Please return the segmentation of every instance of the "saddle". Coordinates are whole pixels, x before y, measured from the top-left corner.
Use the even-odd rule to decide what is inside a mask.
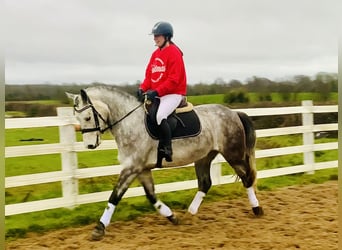
[[[186,97],[183,97],[182,101],[175,111],[167,118],[171,131],[172,139],[177,139],[197,136],[201,131],[201,126],[200,121],[196,113],[193,109],[193,105],[189,102],[187,102]],[[148,133],[154,140],[159,140],[158,129],[156,118],[156,113],[158,109],[160,100],[155,98],[155,101],[148,104],[146,101],[144,104],[146,113],[145,118],[145,126]]]

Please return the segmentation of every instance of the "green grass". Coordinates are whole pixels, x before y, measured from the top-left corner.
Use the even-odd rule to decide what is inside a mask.
[[[106,202],[100,202],[98,203],[88,204],[79,206],[73,209],[69,209],[61,208],[32,213],[22,214],[6,217],[6,240],[12,240],[20,237],[24,237],[29,232],[44,232],[55,229],[75,226],[86,225],[96,222],[102,214],[103,210],[106,206]],[[259,179],[257,186],[259,190],[264,190],[268,191],[292,185],[304,185],[312,183],[323,183],[330,180],[337,180],[338,170],[335,168],[331,169],[316,171],[315,175],[303,174],[299,174],[277,177],[263,179]],[[155,213],[154,209],[145,197],[135,197],[133,198],[127,198],[123,199],[117,208],[111,221],[120,221],[131,220],[150,213]],[[217,186],[213,186],[206,197],[204,202],[208,203],[224,199],[229,203],[229,200],[244,197],[247,199],[245,191],[241,183],[234,183]],[[196,188],[191,190],[179,191],[159,194],[158,197],[175,210],[186,210],[196,192]],[[262,200],[259,202],[262,204]]]
[[[59,154],[50,154],[48,155],[32,156],[5,158],[5,176],[7,177],[11,176],[31,174],[38,173],[54,171],[58,171],[61,170],[61,160]]]
[[[7,216],[5,221],[6,227],[6,236],[7,240],[23,237],[29,232],[42,232],[55,229],[83,225],[93,223],[98,220],[106,205],[106,201],[92,204],[81,205],[73,209],[60,208],[38,212]],[[5,158],[5,172],[7,177],[12,176],[61,170],[61,159],[59,153],[49,155]],[[44,128],[16,129],[6,129],[5,134],[5,147],[38,144],[55,143],[59,141],[58,127],[48,127]],[[337,180],[338,168],[316,171],[314,175],[299,174],[263,179],[258,180],[258,190],[274,190],[281,187],[292,185],[303,185],[311,183],[320,183],[330,180]],[[62,197],[61,182],[51,183],[6,189],[5,203],[10,204],[51,198]],[[112,220],[129,220],[155,211],[153,207],[149,204],[145,197],[136,197],[122,200],[114,215]],[[117,150],[106,150],[83,152],[77,154],[79,168],[86,168],[119,164],[117,157]],[[79,180],[79,193],[83,194],[111,190],[118,179],[117,175],[103,177],[89,178]],[[209,202],[223,199],[233,199],[246,196],[245,191],[240,182],[212,187],[205,201]],[[303,164],[303,154],[294,154],[293,155],[281,156],[257,159],[257,169],[262,170]],[[153,172],[155,184],[166,183],[172,181],[179,181],[196,179],[194,168],[180,168]],[[302,135],[287,135],[263,138],[257,138],[257,149],[265,149],[298,145],[302,145]],[[158,196],[173,209],[186,209],[197,190],[189,190],[159,194]],[[211,103],[223,103],[224,94],[219,95],[191,96],[187,99],[194,104]],[[315,151],[315,162],[337,160],[337,150]],[[224,175],[233,174],[232,168],[227,164],[223,164],[222,172]],[[336,138],[315,139],[316,143],[337,141]],[[295,98],[312,99],[308,93],[299,93]],[[272,99],[275,103],[280,100],[279,94],[272,92]],[[29,138],[41,138],[43,141],[21,141]],[[247,93],[252,100],[259,97],[254,93]],[[81,132],[76,132],[77,141],[82,141]],[[106,133],[102,139],[112,139],[111,135]],[[140,186],[136,180],[131,186]]]
[[[224,94],[216,94],[212,95],[208,95],[192,96],[188,96],[187,99],[190,102],[194,105],[205,104],[215,103],[220,104],[224,104]]]
[[[46,199],[62,197],[62,192],[61,183],[59,182],[55,182],[51,183],[42,184],[26,186],[11,188],[7,188],[5,192],[6,200],[5,198],[6,204],[12,204],[39,200]]]
[[[40,144],[44,144],[57,143],[59,140],[59,131],[58,127],[45,127],[43,128],[26,128],[10,129],[6,129],[5,134],[5,145],[6,147],[13,146],[20,146]],[[31,141],[28,139],[33,139],[31,138],[38,139],[43,139],[39,141]]]
[[[282,147],[293,146],[302,145],[302,136],[298,134],[294,134],[292,135],[286,135],[269,137],[257,138],[256,149],[266,149]]]
[[[59,127],[45,127],[43,128],[29,128],[7,129],[5,131],[5,147],[16,146],[20,146],[31,145],[42,144],[59,143]],[[102,135],[101,139],[106,140],[113,139],[112,135],[107,132]],[[80,132],[76,132],[76,141],[82,141],[82,135]],[[42,139],[40,140],[29,140],[33,138],[34,139]]]
[[[63,208],[10,216],[6,217],[6,236],[7,240],[23,237],[29,232],[42,232],[59,228],[69,227],[83,225],[96,222],[101,215],[107,202],[100,202],[98,203],[82,205],[74,209],[65,209]],[[331,169],[316,171],[315,175],[299,174],[263,179],[258,180],[258,190],[274,190],[281,187],[292,185],[302,185],[312,183],[321,183],[330,180],[337,180],[338,170],[336,168]],[[51,184],[43,184],[18,188],[6,189],[6,204],[50,198],[61,197],[61,190],[60,183],[53,183]],[[137,197],[131,198],[123,199],[115,213],[112,220],[129,220],[145,214],[154,212],[154,208],[148,203],[145,197]],[[216,201],[223,198],[228,200],[245,196],[245,190],[240,183],[235,183],[217,186],[213,186],[206,198],[206,202]],[[117,180],[117,176],[110,176],[106,177],[101,177],[84,179],[79,181],[80,194],[103,191],[112,189],[113,185]],[[180,181],[196,178],[194,168],[185,168],[183,169],[173,169],[153,172],[154,179],[156,184],[168,182],[172,177],[172,181]],[[175,209],[186,209],[190,203],[196,190],[190,190],[158,194],[159,198]],[[289,165],[282,162],[291,160],[293,156],[288,156],[281,160],[277,159],[258,159],[257,162],[259,169],[263,169],[282,166],[274,166],[279,164],[278,160],[284,165]],[[233,174],[232,170],[228,164],[224,164],[222,174]],[[84,154],[84,160],[94,158],[95,154],[88,158]],[[107,150],[108,155],[113,155],[111,150]],[[265,161],[271,166],[264,167]],[[137,181],[131,186],[138,186]],[[104,153],[101,151],[94,151],[96,153]],[[328,158],[336,156],[329,155]]]
[[[195,105],[204,104],[215,103],[220,104],[224,104],[224,98],[225,94],[214,94],[212,95],[189,96],[187,96],[188,101]],[[299,93],[289,93],[289,102],[294,102],[299,104],[296,105],[300,105],[300,102],[304,100],[312,100],[315,102],[321,102],[321,98],[320,93],[303,92]],[[284,104],[284,93],[268,93],[271,97],[272,101],[271,102],[275,104]],[[251,92],[248,93],[246,93],[250,103],[256,103],[260,102],[260,98],[266,94]],[[328,100],[335,102],[337,102],[338,98],[338,93],[333,92],[329,94]]]
[[[17,118],[22,117],[20,118],[26,117],[26,113],[25,112],[15,111],[6,111],[5,114],[6,117],[19,117]]]
[[[32,156],[9,158],[5,158],[6,166],[6,176],[11,176],[37,173],[61,170],[61,161],[59,153],[50,155]],[[114,165],[119,164],[117,157],[117,150],[103,150],[99,151],[80,152],[77,154],[78,158],[78,164],[79,168],[85,168],[101,166]],[[302,154],[294,154],[292,155],[272,157],[257,159],[257,166],[259,170],[276,168],[303,164],[303,158]],[[118,177],[113,175],[109,177],[100,177],[83,179],[79,181],[79,191],[81,194],[108,190],[111,190],[113,183],[115,183]],[[190,180],[196,178],[193,169],[189,168],[184,168],[180,169],[173,169],[154,172],[155,184],[165,183],[169,181],[171,176],[173,181]],[[301,136],[297,135],[285,136],[281,136],[265,138],[259,138],[257,142],[257,148],[260,149],[282,147],[301,144]],[[15,193],[16,189],[20,195],[17,202],[21,202],[23,196],[30,192],[30,200],[34,200],[35,197],[41,197],[35,192],[40,192],[40,188],[35,188],[31,190],[32,188],[21,187],[12,189],[10,193]],[[327,161],[331,159],[337,159],[337,150],[331,150],[327,151],[320,151],[316,152],[316,161]],[[44,189],[51,193],[51,197],[59,197],[60,191],[53,195],[55,187],[47,185]],[[232,169],[224,163],[223,174],[233,174]],[[336,141],[336,139],[324,138],[316,140],[316,143]],[[6,197],[6,203],[16,203],[13,199],[14,195],[10,197]],[[133,186],[139,185],[136,181]]]
[[[78,162],[79,168],[85,168],[101,166],[114,165],[118,165],[119,163],[118,159],[117,158],[117,150],[98,150],[96,151],[79,152],[78,155]]]

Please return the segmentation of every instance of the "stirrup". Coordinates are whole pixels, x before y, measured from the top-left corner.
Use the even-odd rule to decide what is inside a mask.
[[[172,162],[172,148],[170,147],[166,147],[168,146],[158,149],[158,154],[162,155],[161,156],[161,158],[166,158],[164,159],[168,162]]]
[[[164,149],[166,148],[158,148],[157,157],[157,162],[155,166],[157,168],[162,168],[162,161],[164,157],[167,162],[171,162],[172,160],[172,149],[168,148]],[[166,154],[167,153],[169,154]]]

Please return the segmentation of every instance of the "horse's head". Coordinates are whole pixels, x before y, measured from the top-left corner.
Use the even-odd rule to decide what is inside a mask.
[[[91,101],[85,90],[82,89],[80,94],[76,94],[66,93],[69,98],[73,100],[74,106],[75,115],[80,124],[81,130],[83,137],[84,144],[86,148],[93,149],[100,145],[101,141],[100,135],[108,128],[107,122],[109,115],[109,110],[108,106],[104,103],[100,101],[95,100]]]

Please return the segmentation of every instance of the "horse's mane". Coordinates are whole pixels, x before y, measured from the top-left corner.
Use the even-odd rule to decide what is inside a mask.
[[[105,94],[111,93],[117,95],[123,96],[126,100],[126,98],[129,99],[134,98],[135,100],[135,97],[129,93],[125,91],[120,89],[116,86],[110,85],[95,85],[97,86],[92,86],[87,88],[86,90],[89,94],[94,91],[94,92],[98,91],[103,95],[107,95]]]

